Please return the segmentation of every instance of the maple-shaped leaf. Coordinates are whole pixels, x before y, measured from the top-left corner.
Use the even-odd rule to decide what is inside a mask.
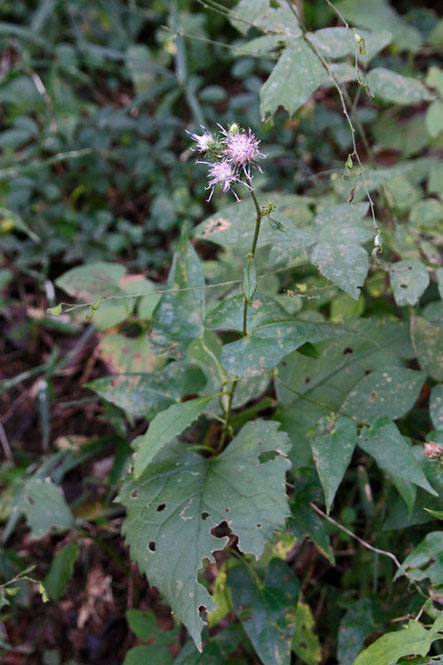
[[[131,550],[131,554],[152,585],[156,586],[165,596],[179,620],[185,624],[197,646],[201,650],[201,632],[204,624],[199,611],[204,606],[209,613],[215,611],[215,604],[205,587],[198,582],[197,575],[205,559],[213,561],[213,552],[223,549],[228,540],[227,536],[220,538],[213,535],[213,529],[224,521],[238,538],[238,546],[244,552],[260,557],[266,544],[273,536],[275,530],[283,528],[289,512],[285,486],[285,474],[291,464],[286,456],[289,446],[287,434],[278,431],[278,422],[258,420],[244,426],[223,453],[216,457],[206,459],[181,444],[170,444],[137,481],[129,476],[124,483],[118,500],[127,507],[127,516],[123,526],[123,532]]]

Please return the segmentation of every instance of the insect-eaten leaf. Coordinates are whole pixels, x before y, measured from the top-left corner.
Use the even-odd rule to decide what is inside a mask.
[[[285,486],[285,475],[290,465],[286,456],[289,446],[287,435],[278,431],[279,426],[277,422],[258,420],[244,426],[221,455],[207,459],[187,449],[181,444],[172,444],[163,450],[138,480],[128,476],[123,486],[118,500],[127,507],[127,516],[123,526],[123,532],[130,547],[131,554],[152,585],[156,586],[165,596],[179,620],[185,624],[199,649],[202,647],[201,632],[205,624],[200,615],[200,610],[215,611],[215,604],[205,588],[196,579],[204,560],[214,561],[213,553],[224,548],[228,540],[226,535],[214,535],[214,528],[223,525],[238,536],[238,545],[241,551],[260,557],[267,542],[272,539],[275,530],[283,528],[289,512]],[[265,453],[272,453],[267,460]]]

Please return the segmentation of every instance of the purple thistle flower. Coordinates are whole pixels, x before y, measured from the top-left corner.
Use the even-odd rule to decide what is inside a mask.
[[[233,126],[228,132],[221,127],[222,132],[225,137],[224,141],[226,158],[236,169],[242,169],[249,181],[252,177],[250,171],[251,165],[255,165],[261,171],[260,166],[255,162],[259,159],[267,157],[259,151],[259,147],[260,141],[255,138],[255,136],[250,129],[248,131],[242,130],[240,131],[237,126]]]
[[[211,133],[207,131],[207,130],[202,124],[201,126],[203,130],[203,134],[199,135],[195,133],[192,133],[187,130],[185,130],[188,135],[196,142],[196,147],[191,149],[195,151],[206,152],[211,146],[215,140]]]
[[[224,160],[223,161],[212,163],[209,172],[209,177],[213,179],[209,181],[207,189],[212,188],[208,201],[211,199],[216,185],[221,184],[224,192],[230,191],[232,183],[240,181],[234,169],[228,161]],[[239,200],[233,189],[232,191],[236,199]]]

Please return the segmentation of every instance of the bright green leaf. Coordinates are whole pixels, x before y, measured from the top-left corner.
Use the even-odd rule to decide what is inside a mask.
[[[144,471],[151,463],[158,453],[165,445],[169,443],[194,421],[200,416],[204,409],[214,396],[210,395],[169,406],[166,410],[157,414],[151,422],[145,435],[141,437],[139,446],[135,456],[134,471],[135,478],[139,478]]]
[[[354,665],[390,665],[403,656],[414,655],[426,656],[435,637],[419,623],[411,619],[403,630],[385,634],[373,643],[358,656],[354,662]]]

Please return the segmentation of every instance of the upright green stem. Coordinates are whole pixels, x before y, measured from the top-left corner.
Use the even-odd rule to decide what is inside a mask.
[[[233,380],[229,392],[228,401],[225,413],[225,422],[221,437],[220,442],[217,448],[217,453],[222,451],[225,444],[226,438],[229,431],[230,419],[233,399],[238,380],[238,378]],[[250,251],[248,255],[248,259],[254,259],[260,230],[261,222],[263,215],[260,206],[253,190],[251,189],[251,194],[256,211],[256,220],[255,229]],[[247,336],[247,321],[248,303],[245,298],[244,302],[243,317],[243,336]]]
[[[256,212],[256,222],[254,234],[252,243],[250,251],[248,256],[252,259],[254,259],[257,244],[259,235],[262,217],[263,216],[257,199],[253,190],[251,188],[251,195],[255,206]],[[244,302],[243,319],[243,335],[246,336],[247,334],[247,321],[248,303],[245,298]]]

